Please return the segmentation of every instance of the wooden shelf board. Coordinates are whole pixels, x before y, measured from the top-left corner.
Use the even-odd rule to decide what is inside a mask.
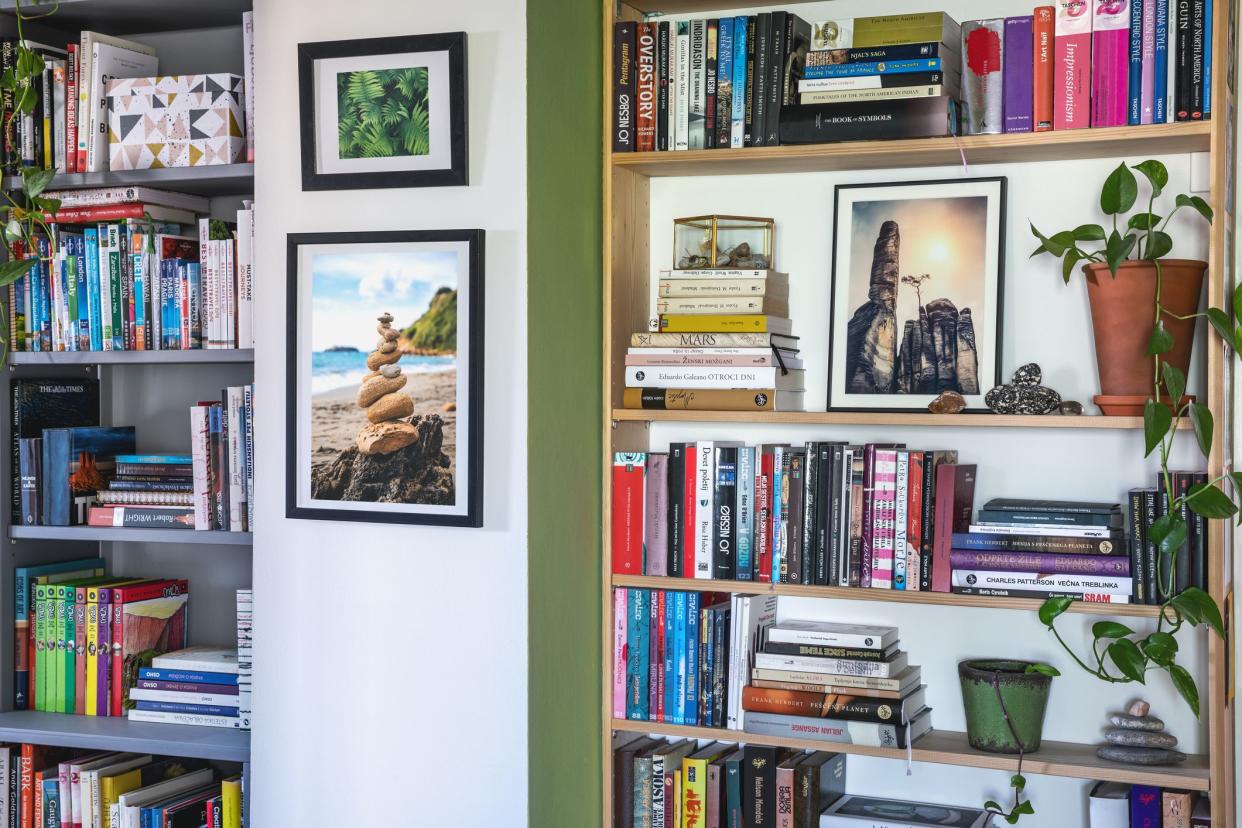
[[[124,528],[77,526],[15,526],[10,528],[11,539],[82,541],[139,542],[182,544],[231,545],[248,546],[252,544],[252,532],[205,531],[153,528]]]
[[[254,189],[254,164],[212,165],[193,167],[175,167],[142,170],[63,174],[54,177],[47,190],[83,189],[100,187],[143,186],[211,197],[250,194]],[[7,177],[3,179],[4,187],[21,189],[21,177]]]
[[[197,350],[141,351],[26,352],[15,352],[10,354],[10,364],[16,366],[160,364],[176,365],[195,364],[251,364],[254,360],[254,351],[250,349],[203,349]]]
[[[1097,746],[1044,740],[1038,752],[1026,756],[1023,766],[1023,773],[1067,777],[1199,791],[1209,790],[1208,764],[1206,756],[1192,755],[1183,765],[1164,767],[1132,766],[1101,759],[1094,754]],[[803,750],[828,750],[904,761],[907,757],[906,750],[812,740],[753,735],[740,731],[713,728],[691,727],[614,719],[611,724],[614,731],[653,733],[674,737],[709,739],[786,747]],[[969,748],[965,732],[933,731],[914,743],[911,755],[914,761],[990,769],[1014,772],[1017,768],[1017,757],[982,752]]]
[[[627,576],[613,575],[612,586],[689,591],[733,592],[754,595],[770,595],[942,606],[1019,610],[1035,612],[1043,602],[1039,599],[957,595],[951,593],[835,587],[708,579],[689,579],[658,576]],[[1101,604],[1075,601],[1068,611],[1089,614],[1104,614],[1112,616],[1157,617],[1159,607],[1128,604]]]
[[[793,412],[714,411],[637,409],[613,408],[611,417],[614,421],[773,424],[814,425],[856,425],[954,427],[964,428],[985,427],[1085,429],[1142,429],[1142,418],[1117,416],[1004,415],[983,413],[947,415],[926,413],[821,411]],[[1183,421],[1180,426],[1185,429],[1188,425]]]
[[[10,711],[0,713],[0,741],[6,742],[178,756],[220,761],[248,762],[250,753],[250,732],[245,730],[147,722],[131,722],[125,718],[86,716],[29,711]]]
[[[963,159],[971,165],[1139,156],[1210,151],[1211,122],[1188,122],[1134,127],[1120,127],[1020,134],[983,135],[943,138],[845,142],[821,144],[671,152],[615,153],[611,155],[613,169],[625,170],[652,177],[756,174],[962,165]]]

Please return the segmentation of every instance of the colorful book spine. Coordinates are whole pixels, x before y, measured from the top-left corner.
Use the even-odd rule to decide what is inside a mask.
[[[1153,108],[1152,123],[1168,123],[1169,99],[1168,93],[1169,77],[1170,0],[1155,0],[1155,8],[1152,81],[1153,89]]]
[[[1055,31],[1054,126],[1056,130],[1087,128],[1091,122],[1090,100],[1092,76],[1092,14],[1089,4],[1081,0],[1057,0]]]
[[[1052,553],[987,551],[954,549],[950,554],[950,562],[953,569],[974,570],[995,570],[1055,574],[1074,574],[1131,576],[1130,558],[1121,556],[1061,555]]]
[[[1130,789],[1130,825],[1134,828],[1160,828],[1163,824],[1163,812],[1162,789],[1146,785],[1132,785]]]
[[[644,573],[643,534],[644,489],[646,454],[618,452],[614,454],[613,476],[612,513],[612,565],[614,574],[631,575],[640,575]]]
[[[749,80],[747,72],[748,34],[748,19],[745,15],[734,18],[733,92],[731,112],[730,147],[737,148],[744,146],[746,101],[749,94]]]
[[[897,60],[834,64],[806,67],[804,76],[807,79],[834,78],[947,71],[946,59],[938,57],[933,58],[916,58]]]
[[[1091,127],[1124,126],[1128,122],[1130,65],[1131,61],[1130,37],[1131,29],[1130,0],[1113,0],[1094,4],[1092,24],[1092,60]]]
[[[736,564],[734,576],[736,580],[752,580],[753,563],[754,515],[755,469],[755,449],[751,447],[739,447],[737,456],[736,547]]]
[[[686,645],[687,632],[686,628],[687,610],[690,592],[674,592],[673,627],[673,649],[675,659],[674,672],[673,704],[666,712],[669,718],[670,723],[683,725],[689,723],[686,718],[686,699],[688,676],[688,655]]]
[[[1144,0],[1130,0],[1131,4],[1129,27],[1128,58],[1128,90],[1127,121],[1128,125],[1141,125],[1143,112],[1143,55],[1144,51],[1143,34],[1146,23],[1144,16]]]
[[[892,449],[877,449],[875,459],[875,470],[873,496],[875,500],[873,537],[874,541],[871,576],[871,588],[893,589],[894,562],[896,479],[897,451]]]
[[[658,24],[654,22],[641,22],[637,24],[635,74],[636,79],[634,99],[635,117],[635,151],[655,151],[656,129],[656,68],[655,53]]]
[[[615,23],[613,49],[613,152],[632,152],[635,147],[634,100],[635,80],[634,56],[636,44],[636,24],[630,20]]]
[[[1005,22],[1002,18],[966,22],[962,27],[962,87],[965,110],[964,126],[967,134],[995,134],[1004,131],[1004,72],[1006,59],[1004,54]]]
[[[686,607],[685,645],[686,657],[686,673],[685,696],[683,700],[683,721],[686,725],[695,726],[699,724],[698,711],[698,702],[701,694],[700,673],[699,621],[701,601],[701,593],[691,592],[687,594]]]
[[[78,586],[75,590],[75,653],[74,714],[79,715],[85,715],[87,646],[87,618],[86,614],[87,600],[87,588]]]
[[[628,621],[629,615],[628,592],[627,588],[615,588],[614,593],[614,606],[613,610],[614,628],[613,646],[614,658],[613,699],[613,717],[617,719],[627,718],[626,703],[628,634]]]
[[[1157,18],[1157,0],[1132,0],[1135,4],[1133,9],[1141,18],[1139,97],[1140,101],[1139,112],[1139,124],[1153,124],[1155,113],[1155,99],[1157,92],[1155,83],[1156,69],[1155,63]],[[1160,89],[1159,93],[1162,97],[1166,90]]]
[[[1005,133],[1026,133],[1034,131],[1033,117],[1034,73],[1034,16],[1021,16],[1005,18],[1003,53],[1005,65],[1003,76],[1004,97],[1003,114]]]
[[[648,696],[647,691],[647,636],[649,620],[649,612],[647,606],[649,591],[642,589],[630,589],[627,596],[628,608],[626,657],[627,672],[626,677],[626,718],[630,720],[646,720]]]

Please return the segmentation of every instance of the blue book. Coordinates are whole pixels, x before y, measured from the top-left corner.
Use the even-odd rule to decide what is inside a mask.
[[[1205,0],[1204,5],[1205,22],[1204,39],[1204,52],[1203,85],[1204,89],[1203,114],[1205,120],[1209,118],[1212,108],[1212,73],[1213,51],[1213,0]]]
[[[162,334],[161,343],[161,348],[173,350],[177,349],[177,338],[179,329],[176,324],[172,312],[172,306],[175,299],[175,293],[173,287],[176,271],[176,261],[172,259],[165,259],[160,261],[160,289],[161,303],[160,307],[161,329]]]
[[[70,483],[70,478],[88,463],[92,464],[97,474],[82,476],[87,479],[94,477],[101,485],[115,466],[114,457],[121,452],[133,452],[135,445],[135,428],[130,427],[84,427],[47,429],[43,430],[42,465],[43,521],[45,525],[62,526],[86,524],[87,509],[94,501],[97,490],[79,482],[75,489]]]
[[[1156,0],[1154,71],[1154,102],[1153,123],[1166,123],[1168,119],[1168,77],[1169,55],[1169,0]]]
[[[626,695],[626,718],[630,720],[645,720],[647,703],[647,661],[643,656],[648,653],[648,641],[646,633],[648,629],[649,611],[647,604],[649,590],[632,588],[628,592],[627,656]]]
[[[731,826],[740,826],[745,824],[742,817],[743,800],[742,795],[742,769],[743,757],[740,751],[736,751],[725,760],[725,790],[726,812],[722,817],[721,824]]]
[[[192,455],[178,454],[120,454],[115,457],[115,462],[120,463],[143,464],[181,464],[188,465],[192,463]]]
[[[69,346],[74,332],[71,327],[70,310],[75,308],[76,302],[71,304],[72,296],[70,292],[70,275],[62,235],[61,246],[58,250],[54,266],[57,276],[58,286],[58,299],[56,305],[57,328],[60,332],[61,342],[61,348],[66,351],[74,350]]]
[[[751,548],[754,522],[754,487],[755,471],[754,467],[756,456],[754,447],[738,447],[737,465],[736,522],[737,520],[735,575],[736,580],[752,580],[752,552]]]
[[[747,82],[747,62],[746,58],[748,45],[747,31],[748,27],[748,16],[739,16],[734,18],[733,52],[732,65],[733,76],[732,87],[735,91],[732,102],[731,147],[742,147],[744,135],[745,103]]]
[[[683,718],[686,725],[695,726],[699,724],[698,714],[699,686],[699,615],[701,594],[697,592],[687,593],[685,649],[687,654],[686,681],[686,691],[683,700]]]
[[[723,17],[718,20],[717,61],[717,110],[715,115],[716,133],[716,148],[722,148],[730,146],[732,115],[733,77],[732,63],[733,56],[734,22],[733,18]],[[728,101],[721,93],[722,86],[727,84]]]
[[[893,61],[841,64],[807,67],[803,76],[807,79],[857,77],[873,75],[903,74],[929,72],[939,72],[944,70],[944,58],[922,58]]]
[[[43,804],[42,821],[36,828],[61,828],[61,809],[59,783],[58,775],[52,774],[42,779],[42,800]]]
[[[665,598],[665,611],[662,619],[664,635],[664,701],[665,721],[669,723],[675,723],[674,719],[676,708],[676,679],[677,661],[675,653],[676,617],[675,603],[677,592],[667,592]]]
[[[84,233],[84,251],[86,267],[87,283],[88,324],[90,336],[90,348],[94,351],[102,351],[102,323],[101,318],[98,243],[98,232],[96,228],[85,228]]]
[[[140,710],[222,716],[229,716],[234,717],[238,716],[239,708],[213,705],[143,700],[135,701],[136,708]]]
[[[674,603],[675,617],[674,622],[675,634],[671,645],[676,661],[674,677],[675,691],[675,705],[670,709],[666,709],[666,717],[672,724],[686,724],[684,711],[687,675],[686,631],[687,593],[676,591]],[[670,648],[667,642],[665,648]],[[666,677],[666,683],[670,680]]]
[[[191,261],[187,263],[188,284],[190,293],[189,298],[190,320],[189,329],[190,341],[187,347],[194,349],[199,349],[203,348],[202,326],[201,322],[202,310],[200,302],[201,292],[201,280],[200,263]]]
[[[148,292],[146,268],[147,257],[144,251],[147,239],[146,228],[141,226],[135,226],[130,228],[131,238],[130,257],[133,282],[132,293],[134,312],[134,342],[136,346],[140,341],[144,350],[151,348],[146,338],[147,320]],[[132,252],[134,248],[139,249],[137,253]]]
[[[1142,45],[1143,41],[1142,32],[1143,27],[1142,0],[1131,3],[1131,12],[1129,47],[1129,89],[1127,113],[1128,125],[1141,125],[1142,107],[1142,84],[1143,68]]]
[[[138,669],[138,677],[145,680],[226,685],[237,685],[238,674],[146,667]]]
[[[48,349],[45,340],[44,329],[44,318],[46,303],[46,283],[44,263],[40,258],[31,270],[34,288],[32,293],[34,305],[32,328],[34,340],[33,351],[43,351]],[[41,247],[36,240],[36,249]],[[36,252],[41,256],[41,249]]]
[[[90,350],[89,297],[87,279],[85,250],[83,236],[74,236],[71,253],[74,260],[74,270],[77,286],[77,347],[81,350]]]

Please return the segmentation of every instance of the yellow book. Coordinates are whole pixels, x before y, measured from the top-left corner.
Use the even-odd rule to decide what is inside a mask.
[[[682,828],[682,818],[681,795],[683,774],[680,770],[674,776],[673,790],[671,807],[672,809],[672,819],[670,821],[666,812],[666,826],[671,826],[671,828]]]
[[[788,335],[792,329],[790,319],[760,314],[660,314],[659,319],[659,331],[667,333],[771,333]]]
[[[948,14],[941,12],[925,12],[858,18],[854,19],[853,48],[859,48],[917,43],[943,43],[951,47],[955,52],[960,50],[961,34],[960,25]]]
[[[223,828],[241,828],[242,792],[241,781],[239,777],[233,777],[222,781],[221,800],[221,809],[223,813]]]
[[[135,768],[126,772],[100,778],[99,782],[101,807],[100,812],[102,824],[99,828],[122,828],[113,825],[111,817],[111,806],[118,804],[121,795],[137,789],[142,785],[142,777],[141,768]]]
[[[707,819],[707,766],[715,759],[730,751],[732,746],[721,743],[711,743],[697,752],[685,758],[682,763],[681,820],[680,828],[705,828]]]
[[[99,640],[98,634],[99,630],[98,605],[99,591],[96,587],[87,590],[86,617],[86,655],[85,688],[85,715],[91,716],[99,715],[97,702],[99,674],[97,653]]]

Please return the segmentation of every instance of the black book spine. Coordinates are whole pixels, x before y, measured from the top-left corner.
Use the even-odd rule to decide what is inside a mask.
[[[813,569],[817,534],[819,480],[822,470],[820,463],[820,443],[808,442],[805,447],[801,525],[801,544],[802,556],[799,569],[802,584],[812,584],[811,573]]]
[[[764,653],[786,655],[861,660],[875,662],[889,661],[894,653],[881,649],[871,649],[825,645],[813,645],[790,642],[766,642],[762,649]]]
[[[11,405],[10,424],[11,428],[10,435],[11,446],[10,457],[11,499],[11,525],[22,525],[25,512],[23,504],[22,485],[20,478],[11,472],[15,469],[20,469],[21,453],[19,440],[22,436],[21,421],[22,407],[21,403],[22,383],[13,381],[10,388],[10,401]]]
[[[708,653],[711,649],[714,631],[711,621],[711,609],[704,607],[699,610],[699,642],[698,675],[697,722],[700,726],[707,726],[707,717],[711,707],[710,701],[711,691],[711,678],[709,667]]]
[[[788,505],[782,512],[782,519],[785,523],[785,536],[786,542],[783,552],[783,575],[787,575],[789,583],[802,583],[802,532],[803,514],[802,503],[804,495],[807,456],[805,451],[788,452],[789,462]]]
[[[1175,68],[1174,103],[1175,121],[1185,121],[1190,119],[1189,105],[1190,101],[1191,49],[1192,15],[1191,0],[1176,0],[1176,11],[1174,19]]]
[[[1192,527],[1192,512],[1184,500],[1178,508],[1178,512],[1187,529],[1187,538],[1178,552],[1175,568],[1174,594],[1178,594],[1191,585],[1192,569],[1191,555],[1192,551],[1191,533]],[[1173,477],[1174,492],[1176,498],[1184,498],[1189,492],[1194,474],[1190,472],[1174,472]]]
[[[1191,575],[1191,585],[1207,591],[1209,587],[1208,580],[1207,533],[1206,519],[1201,515],[1192,511],[1191,516],[1190,534],[1192,554],[1191,559],[1192,568]],[[1203,473],[1195,473],[1192,478],[1192,485],[1202,485],[1207,483],[1207,475]]]
[[[746,82],[745,88],[742,92],[744,99],[744,117],[743,146],[753,146],[753,114],[757,55],[756,42],[758,29],[756,15],[749,15],[747,20]]]
[[[820,450],[820,470],[817,489],[817,531],[815,549],[814,569],[811,583],[818,585],[829,585],[829,570],[835,536],[835,518],[837,514],[833,499],[834,495],[834,484],[839,484],[841,446],[837,444],[823,444]]]
[[[728,676],[729,606],[723,605],[715,608],[713,615],[713,624],[714,636],[713,640],[712,717],[713,726],[724,727],[726,723],[725,712],[727,697]]]
[[[670,45],[670,28],[667,20],[658,24],[656,52],[657,72],[657,122],[656,147],[658,151],[670,150],[669,109],[669,63],[671,58]]]
[[[1146,604],[1145,584],[1142,574],[1144,524],[1143,493],[1141,489],[1133,489],[1128,492],[1127,511],[1127,548],[1133,581],[1133,599],[1136,604]]]
[[[15,478],[20,488],[19,520],[14,521],[15,525],[40,525],[40,502],[41,482],[40,469],[42,438],[22,438],[18,441],[20,458],[17,468],[19,473]]]
[[[764,127],[764,144],[770,146],[779,144],[779,116],[783,94],[782,72],[786,56],[785,49],[788,12],[774,10],[771,23],[771,47],[767,69],[766,105]]]
[[[1157,550],[1158,559],[1157,564],[1157,604],[1162,602],[1167,592],[1170,596],[1176,594],[1175,581],[1176,574],[1174,561],[1171,555],[1166,555]],[[1169,506],[1168,486],[1164,475],[1160,475],[1157,491],[1157,519],[1163,518],[1168,514]],[[1170,481],[1169,485],[1176,491],[1176,483]]]
[[[704,148],[710,149],[716,147],[717,133],[718,55],[719,19],[711,19],[706,22],[705,69],[705,125]]]
[[[636,45],[636,23],[628,21],[616,22],[614,29],[613,56],[613,152],[633,152],[635,147],[635,92],[636,84],[634,58]]]
[[[17,122],[13,118],[14,108],[13,89],[2,89],[0,93],[0,127],[4,128],[3,141],[3,171],[7,174],[16,174],[19,164],[17,160],[20,154],[14,155]],[[8,72],[14,69],[15,40],[6,37],[0,44],[0,72]]]
[[[916,99],[863,101],[844,103],[788,106],[781,109],[779,138],[781,144],[802,144],[857,140],[945,137],[958,134],[958,109],[955,99],[944,96]]]
[[[846,533],[843,523],[846,495],[845,474],[849,455],[844,448],[835,449],[832,465],[833,473],[829,510],[831,525],[826,557],[827,561],[826,585],[835,586],[840,585],[843,543]]]
[[[931,555],[934,537],[935,493],[935,471],[937,463],[936,452],[929,451],[924,454],[923,471],[922,536],[920,540],[920,556],[922,563],[919,576],[919,591],[931,591]]]
[[[1206,17],[1205,0],[1192,0],[1191,49],[1189,116],[1191,120],[1202,120],[1204,116],[1205,102],[1205,86],[1204,82],[1205,62],[1208,52],[1206,41]]]
[[[787,18],[785,47],[786,57],[782,71],[782,91],[781,104],[792,105],[799,102],[798,83],[803,77],[805,72],[806,58],[809,49],[811,28],[809,24],[790,11]]]
[[[733,581],[735,575],[736,495],[737,482],[736,471],[737,448],[728,446],[716,447],[716,472],[713,501],[714,513],[713,544],[713,578]]]
[[[667,464],[668,484],[668,495],[667,512],[668,516],[667,549],[667,572],[670,577],[683,577],[682,568],[683,557],[681,553],[684,541],[684,487],[685,443],[672,443],[669,448],[669,456]]]
[[[1142,577],[1144,581],[1145,605],[1155,605],[1160,603],[1160,598],[1156,575],[1157,571],[1158,553],[1155,543],[1150,539],[1149,530],[1160,514],[1160,495],[1158,489],[1148,489],[1143,491],[1143,518],[1144,560],[1142,568]]]
[[[766,144],[766,132],[767,90],[772,41],[771,27],[773,12],[764,12],[757,15],[755,31],[755,44],[754,87],[752,97],[751,122],[748,131],[751,137],[751,146],[761,146]]]
[[[743,783],[744,825],[749,826],[775,826],[776,815],[775,780],[779,749],[773,746],[755,745],[747,744],[743,749]]]

